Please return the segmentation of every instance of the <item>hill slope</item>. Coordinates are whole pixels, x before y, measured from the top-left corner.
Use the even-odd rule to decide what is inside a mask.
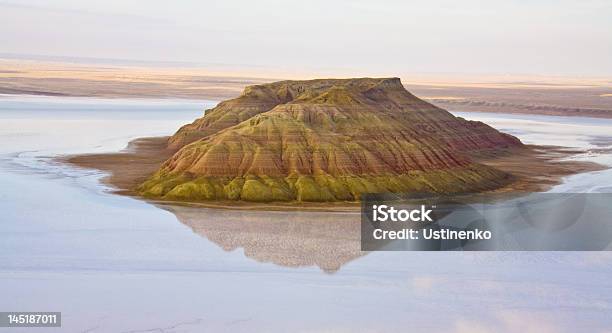
[[[364,192],[393,192],[430,191],[446,193],[479,191],[499,187],[508,182],[512,176],[493,168],[474,163],[469,158],[470,153],[485,150],[498,150],[522,145],[515,137],[501,133],[483,123],[464,120],[419,99],[405,90],[398,78],[380,79],[286,81],[247,87],[240,97],[221,103],[191,124],[182,127],[169,141],[169,146],[178,150],[153,176],[138,188],[144,196],[186,200],[307,201],[354,201]]]

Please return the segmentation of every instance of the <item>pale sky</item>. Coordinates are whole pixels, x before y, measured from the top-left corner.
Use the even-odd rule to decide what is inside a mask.
[[[345,1],[323,0],[294,1],[284,0],[165,1],[139,0],[70,1],[16,0],[12,2],[0,1],[0,53],[103,58],[150,61],[191,62],[210,65],[219,64],[307,70],[338,69],[383,75],[397,75],[406,73],[537,74],[541,75],[612,76],[612,0],[487,0],[440,1],[362,0]]]

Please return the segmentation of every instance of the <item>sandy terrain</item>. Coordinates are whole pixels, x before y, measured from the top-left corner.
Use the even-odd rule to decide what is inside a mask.
[[[109,65],[92,65],[67,63],[9,60],[0,60],[0,94],[20,94],[62,96],[83,96],[113,98],[176,98],[222,100],[237,96],[246,85],[270,82],[280,79],[303,79],[335,76],[329,73],[324,75],[282,72],[270,70],[235,69],[195,68],[140,67]],[[603,78],[526,77],[506,76],[453,76],[393,73],[401,78],[407,89],[419,97],[449,110],[469,112],[473,111],[612,118],[612,80]],[[337,72],[336,77],[366,76],[366,74]]]
[[[407,89],[422,98],[447,110],[467,112],[482,112],[553,115],[558,116],[576,116],[606,118],[612,118],[612,99],[606,96],[612,89],[602,85],[595,85],[575,86],[561,84],[553,87],[547,86],[533,86],[525,87],[521,86],[493,87],[449,86],[444,87],[417,85],[407,85]]]
[[[209,99],[215,100],[226,99],[238,95],[246,85],[271,81],[266,79],[222,74],[212,71],[192,69],[123,67],[100,65],[86,65],[0,60],[0,94],[17,94],[59,96],[73,96],[115,98],[164,98]]]

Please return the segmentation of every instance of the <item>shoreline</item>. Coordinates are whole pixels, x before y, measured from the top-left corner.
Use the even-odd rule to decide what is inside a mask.
[[[108,173],[100,182],[113,188],[112,193],[131,197],[154,204],[164,204],[180,206],[221,209],[244,210],[345,212],[357,212],[360,208],[361,202],[284,202],[260,203],[241,201],[188,201],[148,199],[135,193],[134,188],[155,172],[160,164],[173,155],[176,150],[168,149],[166,145],[168,136],[140,138],[130,141],[125,149],[118,152],[110,153],[72,155],[57,158],[57,161],[82,168],[99,170]],[[607,169],[607,167],[593,162],[570,161],[566,158],[582,153],[584,151],[562,147],[526,145],[525,147],[500,154],[483,152],[472,156],[475,162],[494,167],[513,175],[516,179],[507,185],[487,193],[499,193],[542,192],[562,182],[563,177],[581,173]]]
[[[221,101],[239,96],[245,86],[266,83],[289,78],[310,79],[331,76],[314,73],[291,74],[271,71],[251,71],[244,68],[230,71],[211,68],[190,68],[119,66],[92,64],[80,64],[57,62],[23,61],[0,58],[0,93],[12,96],[38,96],[118,99],[125,98],[206,100]],[[590,117],[602,119],[612,119],[612,84],[608,78],[583,78],[524,76],[511,77],[491,75],[424,75],[412,73],[397,73],[403,79],[405,88],[418,97],[444,109],[460,112],[479,112],[580,117]],[[340,78],[347,77],[346,73],[338,72],[334,77]]]

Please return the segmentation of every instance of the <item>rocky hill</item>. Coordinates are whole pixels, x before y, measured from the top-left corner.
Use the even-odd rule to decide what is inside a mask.
[[[183,126],[169,141],[169,147],[178,151],[137,189],[143,196],[179,200],[308,201],[356,201],[361,193],[427,191],[443,193],[474,192],[496,188],[508,183],[512,177],[502,171],[472,162],[470,155],[474,152],[503,150],[522,145],[517,138],[500,132],[481,122],[468,121],[457,117],[416,97],[405,90],[398,78],[284,81],[247,87],[239,98],[222,102],[193,123]]]

